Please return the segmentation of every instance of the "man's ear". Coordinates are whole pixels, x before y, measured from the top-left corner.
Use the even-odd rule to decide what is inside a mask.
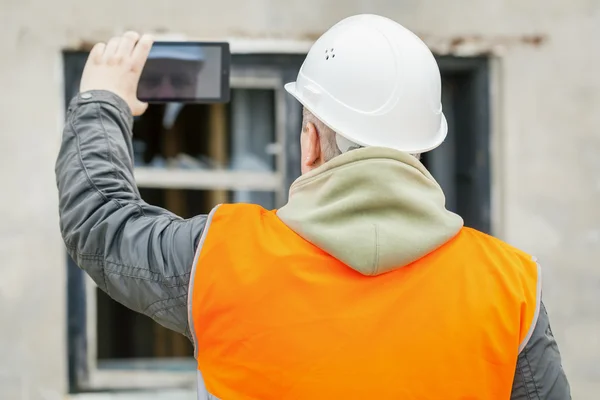
[[[310,171],[318,166],[321,157],[321,153],[319,135],[315,125],[311,122],[307,122],[304,128],[301,137],[301,144],[302,156],[301,165],[302,173]]]

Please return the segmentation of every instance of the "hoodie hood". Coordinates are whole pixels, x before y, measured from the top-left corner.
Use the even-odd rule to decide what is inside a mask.
[[[289,227],[302,237],[363,275],[379,275],[407,265],[435,250],[455,236],[463,226],[463,219],[445,208],[445,197],[438,183],[418,160],[409,154],[386,148],[368,147],[347,152],[300,177],[291,185],[289,202],[277,212],[278,217]]]

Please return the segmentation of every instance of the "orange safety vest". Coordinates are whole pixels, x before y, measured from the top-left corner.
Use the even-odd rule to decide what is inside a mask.
[[[509,399],[518,356],[534,327],[540,300],[539,268],[532,257],[496,239],[465,227],[451,241],[416,262],[385,274],[373,277],[363,276],[300,237],[280,220],[275,213],[252,204],[221,205],[211,213],[198,249],[190,284],[189,315],[196,348],[201,390],[210,393],[204,397],[225,400],[250,399],[427,399],[440,400],[467,399]]]

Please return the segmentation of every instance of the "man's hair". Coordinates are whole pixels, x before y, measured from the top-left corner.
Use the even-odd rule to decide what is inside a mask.
[[[336,137],[337,133],[326,125],[307,109],[303,107],[303,116],[302,129],[306,131],[308,123],[314,123],[319,135],[321,151],[324,162],[327,162],[336,157],[342,154],[342,153],[337,144]],[[350,148],[348,151],[354,150],[363,147],[358,145]],[[421,155],[419,154],[410,154],[419,160]]]

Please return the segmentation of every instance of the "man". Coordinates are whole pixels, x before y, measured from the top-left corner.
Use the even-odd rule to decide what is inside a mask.
[[[83,75],[80,94],[71,104],[57,166],[62,232],[72,258],[114,299],[187,336],[195,343],[200,398],[239,399],[570,399],[569,387],[541,297],[540,269],[534,258],[496,239],[464,227],[461,218],[445,209],[443,192],[416,156],[440,145],[448,129],[440,105],[441,88],[439,70],[431,53],[416,36],[391,20],[366,14],[345,19],[322,36],[312,47],[295,83],[285,86],[305,107],[301,139],[302,176],[291,186],[289,204],[274,212],[249,204],[221,205],[208,214],[185,220],[142,201],[136,188],[131,167],[131,115],[141,114],[146,106],[135,98],[137,80],[151,45],[151,38],[130,33],[93,48]]]

